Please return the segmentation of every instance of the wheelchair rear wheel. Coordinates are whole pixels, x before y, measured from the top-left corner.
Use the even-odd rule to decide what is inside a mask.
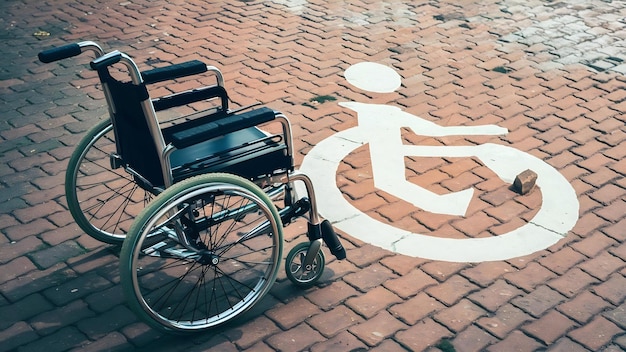
[[[171,332],[189,332],[209,329],[230,321],[248,310],[268,292],[275,280],[282,254],[282,224],[275,206],[261,189],[252,183],[240,177],[228,174],[206,174],[182,181],[167,189],[153,200],[139,215],[131,228],[120,255],[120,275],[127,300],[135,313],[152,327]]]
[[[116,148],[113,127],[109,119],[101,121],[89,130],[77,146],[70,159],[65,177],[65,190],[68,207],[75,221],[84,232],[101,241],[112,244],[121,244],[134,219],[154,196],[140,187],[124,169],[112,169],[110,163],[110,154],[116,152]]]

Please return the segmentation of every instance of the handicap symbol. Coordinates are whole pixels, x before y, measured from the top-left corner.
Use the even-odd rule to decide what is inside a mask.
[[[334,134],[320,142],[305,156],[300,170],[311,177],[316,192],[320,214],[350,236],[390,251],[413,257],[454,262],[478,262],[504,260],[531,254],[549,247],[565,237],[578,221],[579,203],[573,186],[554,168],[542,160],[512,147],[493,143],[465,146],[405,145],[401,136],[402,128],[409,128],[416,134],[434,137],[469,135],[506,135],[507,129],[494,125],[466,126],[442,126],[404,111],[394,106],[356,102],[342,102],[338,105],[357,113],[358,126]],[[413,233],[376,219],[357,209],[343,196],[336,183],[336,174],[341,161],[356,149],[366,144],[369,146],[374,186],[427,212],[460,216],[464,216],[476,190],[472,188],[445,194],[437,194],[407,180],[405,176],[405,157],[477,158],[503,181],[510,185],[523,170],[532,169],[538,176],[536,184],[541,190],[542,204],[536,215],[525,224],[504,234],[489,237],[454,239]],[[400,77],[393,69],[377,63],[363,62],[350,67],[344,74],[348,82],[359,89],[380,93],[392,92],[400,86]]]

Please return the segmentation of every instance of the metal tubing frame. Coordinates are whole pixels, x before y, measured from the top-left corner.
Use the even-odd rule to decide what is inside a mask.
[[[294,171],[288,175],[288,182],[292,182],[299,181],[303,182],[307,192],[311,207],[309,212],[310,216],[309,221],[311,224],[316,226],[320,224],[322,220],[318,213],[317,208],[315,193],[311,179],[306,175],[298,171]]]
[[[153,142],[160,156],[161,166],[161,170],[164,182],[164,187],[167,188],[173,184],[173,178],[169,158],[171,154],[175,149],[172,145],[166,145],[163,137],[154,107],[149,97],[140,103],[143,113],[147,120],[148,127],[153,138]],[[133,84],[138,86],[144,83],[141,73],[135,62],[126,53],[120,53],[120,63],[126,66],[129,75]],[[216,76],[217,86],[224,87],[224,80],[220,70],[213,66],[207,66],[207,70]],[[111,97],[109,87],[103,83],[103,88],[111,116],[113,116],[115,107]],[[89,44],[97,46],[98,45],[92,42]],[[114,118],[111,122],[114,123]]]
[[[157,149],[161,154],[161,166],[166,189],[173,184],[173,178],[169,161],[170,155],[176,149],[171,144],[166,146],[160,128],[154,107],[149,96],[146,100],[141,102],[142,109],[148,120],[147,122],[154,140],[154,143]],[[316,226],[320,224],[322,220],[318,213],[317,208],[314,188],[312,182],[308,176],[298,171],[288,172],[281,179],[283,182],[286,175],[286,183],[294,182],[298,181],[303,182],[307,192],[311,206],[309,220],[311,224]],[[281,123],[284,136],[287,146],[288,157],[293,158],[293,154],[292,131],[290,122],[286,116],[280,112],[276,112],[276,120]],[[127,67],[133,84],[140,85],[144,83],[140,72],[136,64],[128,55],[121,53],[121,57],[120,62]],[[207,66],[207,70],[215,75],[218,87],[224,87],[224,80],[220,70],[213,66]],[[91,50],[101,56],[103,53],[102,49],[94,42],[83,42],[79,44],[87,50]],[[111,113],[114,108],[108,86],[105,84],[103,88],[108,105]]]

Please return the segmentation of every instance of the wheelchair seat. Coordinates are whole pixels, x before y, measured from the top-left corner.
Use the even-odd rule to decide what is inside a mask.
[[[225,172],[235,174],[251,180],[256,180],[265,176],[291,171],[293,167],[291,159],[288,154],[287,147],[281,135],[270,135],[255,127],[251,127],[228,132],[209,119],[207,123],[196,126],[176,126],[164,129],[163,132],[166,143],[171,143],[175,146],[187,145],[185,139],[192,139],[196,136],[210,139],[177,149],[170,155],[170,163],[175,183],[190,177],[209,172]],[[274,116],[274,112],[266,107],[243,113],[247,116],[259,116],[263,114]],[[236,120],[242,116],[239,115],[224,116],[224,119]]]
[[[227,106],[228,97],[224,88],[220,84],[155,99],[149,97],[146,83],[121,82],[110,74],[108,65],[97,70],[101,81],[110,95],[111,115],[116,137],[117,150],[116,161],[111,163],[123,167],[134,175],[138,184],[152,193],[158,193],[172,184],[193,176],[211,172],[224,172],[238,175],[254,182],[260,179],[293,171],[293,162],[287,136],[268,134],[256,126],[274,121],[280,113],[266,107],[260,107],[244,112],[230,113]],[[187,121],[160,129],[156,112],[198,101],[221,98],[221,106],[187,116]],[[153,72],[158,69],[141,73],[148,79],[155,76]]]

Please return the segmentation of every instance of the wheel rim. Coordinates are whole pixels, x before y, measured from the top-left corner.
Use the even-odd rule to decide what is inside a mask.
[[[286,259],[286,273],[289,279],[295,284],[301,286],[309,286],[315,284],[321,276],[323,272],[325,260],[321,249],[317,254],[312,264],[306,268],[304,264],[306,255],[309,248],[309,243],[300,243],[290,251]]]
[[[130,267],[134,293],[142,313],[168,330],[188,331],[210,328],[226,322],[246,311],[267,292],[274,282],[280,256],[281,236],[275,236],[277,223],[271,212],[264,202],[243,188],[226,185],[214,185],[209,188],[190,189],[183,197],[169,202],[158,211],[145,226],[134,250],[132,263]],[[192,213],[195,221],[213,225],[199,232],[200,245],[195,245],[195,250],[186,249],[175,241],[175,228],[180,230],[181,219]],[[269,229],[256,235],[245,235],[262,227]]]

